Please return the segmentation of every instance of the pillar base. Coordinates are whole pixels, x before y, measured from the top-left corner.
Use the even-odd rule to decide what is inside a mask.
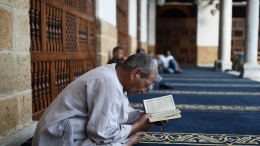
[[[240,74],[240,77],[247,78],[260,78],[260,65],[257,63],[245,63],[242,67]]]
[[[15,132],[12,134],[2,137],[0,137],[0,145],[3,146],[3,145],[6,146],[15,146],[13,145],[17,146],[20,145],[26,141],[27,140],[33,137],[35,129],[36,129],[36,124],[37,126],[38,121],[34,121],[29,125],[27,126],[22,129],[21,129],[16,132]]]
[[[232,68],[232,62],[231,61],[229,62],[225,62],[221,60],[216,60],[214,66],[214,70],[217,71],[222,71],[231,70]]]

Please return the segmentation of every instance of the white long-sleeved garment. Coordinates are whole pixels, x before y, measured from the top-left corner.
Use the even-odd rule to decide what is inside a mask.
[[[84,145],[88,146],[95,145],[125,145],[132,128],[131,124],[138,120],[144,113],[143,111],[134,109],[129,106],[129,102],[125,92],[124,93],[123,88],[118,79],[114,64],[108,64],[110,65],[105,65],[92,70],[83,75],[68,85],[57,97],[46,110],[45,112],[39,121],[33,137],[33,146],[58,146],[60,145],[65,146]]]
[[[160,61],[162,64],[164,68],[165,69],[169,67],[169,64],[170,60],[174,59],[175,58],[171,55],[170,55],[166,57],[164,55],[160,55],[159,57]]]

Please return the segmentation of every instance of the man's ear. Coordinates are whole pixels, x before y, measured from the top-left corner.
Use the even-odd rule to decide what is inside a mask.
[[[140,78],[141,70],[140,68],[136,68],[132,70],[131,73],[131,78],[133,79],[137,77],[138,75]]]

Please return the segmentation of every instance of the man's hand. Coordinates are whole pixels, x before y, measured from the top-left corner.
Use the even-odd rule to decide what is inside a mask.
[[[154,125],[159,126],[161,126],[168,123],[168,120],[164,120],[166,121],[162,121],[154,122]]]
[[[151,128],[153,124],[148,121],[148,117],[149,118],[151,114],[147,113],[149,114],[145,114],[141,117],[140,118],[137,122],[139,125],[139,129],[138,127],[139,131],[147,131]]]
[[[148,120],[148,116],[149,118],[151,114],[147,113],[149,114],[144,114],[142,117],[141,116],[139,120],[132,125],[132,130],[129,135],[131,136],[132,135],[140,131],[148,131],[153,125],[153,123],[150,123]]]

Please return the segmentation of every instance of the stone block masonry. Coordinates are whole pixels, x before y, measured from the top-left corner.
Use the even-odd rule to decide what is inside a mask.
[[[30,7],[30,0],[0,0],[0,116],[0,137],[1,145],[20,145],[30,137],[31,137],[34,131],[35,127],[35,122],[32,122],[32,104],[31,81],[31,62],[29,48],[30,50],[30,29],[29,16],[28,12]],[[20,137],[15,140],[11,137],[13,136]],[[23,133],[19,133],[19,131],[26,131]]]

